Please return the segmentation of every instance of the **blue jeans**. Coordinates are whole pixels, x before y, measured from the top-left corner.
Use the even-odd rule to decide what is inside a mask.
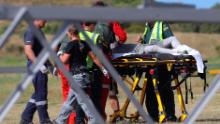
[[[93,114],[88,110],[88,106],[86,106],[86,104],[82,101],[89,100],[89,104],[93,104],[90,99],[88,95],[87,95],[84,97],[79,97],[77,93],[72,90],[73,89],[73,85],[70,81],[70,86],[71,88],[67,99],[64,103],[58,116],[56,120],[55,121],[59,124],[65,124],[69,116],[72,112],[73,111],[77,110],[76,109],[77,101],[89,119],[88,122],[88,124],[96,124],[98,123]],[[73,79],[75,83],[79,84],[80,88],[82,88],[84,90],[88,88],[90,82],[89,78],[90,78],[88,73],[78,73],[80,74],[73,75]]]

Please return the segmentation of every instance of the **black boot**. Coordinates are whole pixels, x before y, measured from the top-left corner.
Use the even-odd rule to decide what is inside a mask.
[[[166,118],[167,121],[170,122],[177,122],[177,117],[174,115],[168,115]]]
[[[19,123],[20,124],[33,124],[33,122],[30,122],[26,120],[22,119],[21,119]]]

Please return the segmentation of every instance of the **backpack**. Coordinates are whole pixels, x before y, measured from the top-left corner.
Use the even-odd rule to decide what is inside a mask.
[[[108,46],[109,48],[110,46],[110,44],[115,42],[115,37],[114,33],[112,29],[108,23],[97,23],[96,27],[95,28],[95,32],[99,34],[100,36],[101,41],[105,43],[104,44]]]

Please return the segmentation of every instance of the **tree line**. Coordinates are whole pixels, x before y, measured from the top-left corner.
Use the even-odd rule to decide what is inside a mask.
[[[170,24],[173,31],[184,32],[190,32],[207,33],[220,33],[220,24],[216,24],[200,23],[172,23]],[[141,0],[106,0],[107,3],[115,7],[137,7],[142,2],[144,2]],[[125,28],[127,32],[133,33],[137,32],[139,33],[144,31],[144,28],[145,22],[139,23],[124,23],[122,22],[123,27]],[[55,21],[48,23],[44,29],[45,32],[51,34],[57,33],[56,32],[61,25],[61,22]],[[9,24],[10,23],[0,23],[0,34],[1,34],[5,31]],[[18,27],[17,32],[23,32],[23,30],[25,26],[25,24],[23,24]],[[220,4],[216,4],[216,5],[211,8],[213,9],[220,9]]]
[[[171,27],[174,31],[185,32],[190,32],[207,33],[220,33],[220,24],[216,24],[200,23],[170,23]],[[142,2],[144,1],[140,0],[119,0],[121,1],[115,0],[106,0],[112,5],[118,7],[128,7],[128,6],[132,7],[136,7]],[[129,32],[143,32],[144,28],[143,30],[144,23],[133,23],[131,24],[124,24],[124,26],[127,30]],[[210,9],[220,9],[220,4],[216,4]]]

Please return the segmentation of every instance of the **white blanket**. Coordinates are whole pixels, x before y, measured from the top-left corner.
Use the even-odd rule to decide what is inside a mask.
[[[177,51],[178,55],[180,53],[184,53],[185,54],[186,53],[188,55],[192,55],[196,61],[196,64],[198,73],[204,73],[204,65],[202,57],[200,53],[196,50],[191,48],[186,45],[180,45],[174,49],[173,50]],[[174,55],[176,54],[175,52]]]

